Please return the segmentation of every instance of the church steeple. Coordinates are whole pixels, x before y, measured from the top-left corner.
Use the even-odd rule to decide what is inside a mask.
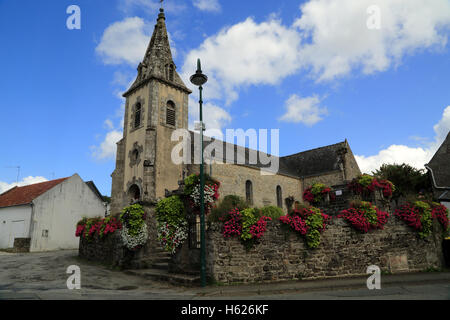
[[[133,91],[151,79],[156,79],[167,83],[189,93],[192,93],[186,86],[176,71],[176,66],[173,60],[165,20],[164,8],[161,8],[157,20],[152,36],[143,60],[139,65],[137,69],[138,73],[136,80],[130,88],[123,96],[126,96]]]

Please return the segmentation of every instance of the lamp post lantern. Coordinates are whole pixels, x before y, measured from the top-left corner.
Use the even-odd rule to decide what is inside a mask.
[[[204,192],[205,185],[204,172],[204,161],[203,138],[203,132],[205,128],[203,121],[202,104],[203,106],[202,95],[203,85],[208,81],[208,77],[202,73],[200,59],[197,60],[197,70],[195,74],[190,77],[190,82],[199,87],[199,103],[200,125],[200,139],[201,143],[200,145],[201,153],[200,176],[200,209],[201,217],[200,215],[201,235],[201,283],[202,287],[206,287],[206,257],[205,234],[205,215]]]

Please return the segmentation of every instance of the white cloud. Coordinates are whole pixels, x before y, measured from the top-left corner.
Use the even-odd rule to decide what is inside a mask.
[[[34,177],[33,176],[29,176],[24,178],[23,179],[23,180],[18,183],[8,183],[0,181],[0,194],[5,192],[10,189],[16,186],[24,186],[37,183],[48,181],[45,177],[38,176]]]
[[[387,149],[381,150],[378,154],[370,156],[354,155],[362,172],[369,173],[379,168],[383,163],[392,164],[394,163],[399,164],[406,163],[419,169],[424,169],[424,165],[429,162],[439,147],[445,139],[450,130],[450,105],[444,111],[441,120],[434,126],[435,138],[433,142],[429,143],[427,147],[416,147],[416,148],[403,145],[390,145]]]
[[[122,21],[116,22],[107,27],[103,34],[101,41],[96,48],[96,52],[102,59],[105,64],[113,64],[115,65],[124,63],[136,66],[141,62],[143,58],[152,34],[152,30],[151,25],[146,23],[143,19],[136,17],[128,18]],[[117,73],[115,81],[123,81]]]
[[[242,86],[262,84],[276,84],[283,78],[294,73],[298,70],[298,54],[300,42],[300,34],[295,30],[283,26],[280,21],[274,19],[258,24],[251,17],[242,22],[222,30],[218,34],[206,39],[199,48],[189,52],[185,60],[182,70],[183,78],[187,81],[195,69],[197,58],[201,58],[204,71],[209,77],[208,88],[208,98],[224,99],[228,105],[237,98],[238,88]]]
[[[200,10],[204,11],[217,12],[221,11],[221,7],[219,1],[217,0],[193,0],[193,5],[199,9]]]
[[[327,115],[327,109],[320,107],[320,101],[319,97],[315,96],[303,98],[298,96],[294,94],[286,101],[286,108],[287,110],[285,114],[279,118],[280,121],[298,123],[302,123],[308,126],[311,126],[322,120],[324,115]]]
[[[450,26],[450,2],[446,0],[427,1],[423,0],[311,0],[300,6],[302,16],[294,22],[292,26],[285,26],[273,16],[265,22],[257,23],[251,18],[222,30],[217,34],[209,37],[197,48],[187,54],[182,70],[183,77],[187,83],[190,76],[195,68],[197,58],[201,58],[205,73],[209,76],[208,95],[209,99],[221,99],[228,105],[238,98],[239,90],[242,86],[266,84],[275,85],[290,75],[297,74],[302,68],[310,71],[310,75],[317,81],[329,81],[355,73],[371,74],[384,71],[400,64],[404,57],[425,49],[437,49],[445,47],[447,43],[447,31]],[[381,9],[381,30],[368,30],[367,21],[370,17],[366,9],[375,4]]]
[[[117,148],[116,143],[122,139],[123,135],[122,131],[115,130],[111,130],[113,131],[108,132],[105,137],[103,141],[101,142],[100,146],[92,146],[91,148],[93,153],[92,153],[95,158],[99,160],[114,159],[116,154],[116,150]]]
[[[420,49],[443,47],[447,44],[447,35],[445,31],[450,25],[450,2],[446,0],[435,0],[431,1],[421,0],[311,0],[301,6],[302,16],[294,23],[305,40],[301,52],[302,66],[311,68],[314,76],[319,81],[330,80],[349,74],[353,71],[361,69],[364,74],[385,71],[393,65],[399,64],[404,56],[411,54]],[[367,12],[367,8],[373,5],[380,7],[381,29],[370,30],[367,26],[367,21],[370,16]]]

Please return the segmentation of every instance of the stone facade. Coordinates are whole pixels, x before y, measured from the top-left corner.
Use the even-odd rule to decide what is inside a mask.
[[[178,186],[178,182],[187,174],[199,171],[199,165],[183,164],[175,164],[172,160],[172,151],[179,142],[171,142],[171,136],[175,129],[188,129],[188,97],[191,92],[185,85],[178,74],[172,56],[167,34],[164,11],[161,10],[149,45],[142,62],[138,68],[138,74],[134,83],[124,95],[126,99],[125,108],[123,139],[117,143],[116,168],[112,175],[111,208],[112,215],[118,213],[133,200],[137,189],[139,201],[155,202],[165,196],[166,190],[175,190]],[[281,206],[287,212],[286,200],[289,196],[302,203],[302,191],[314,182],[322,182],[328,185],[336,185],[352,179],[361,173],[347,141],[315,149],[284,157],[276,158],[280,165],[277,174],[271,176],[261,175],[261,163],[236,165],[216,163],[205,167],[205,171],[222,183],[220,192],[222,196],[233,195],[246,196],[246,182],[251,180],[253,189],[253,204],[257,206],[280,205],[276,190],[279,185],[282,195]],[[168,103],[175,106],[175,126],[167,124]],[[225,146],[248,155],[252,150],[220,142]],[[141,107],[140,118],[136,123],[137,105]],[[194,150],[191,155],[198,154],[200,150]],[[227,154],[227,159],[234,156]],[[134,127],[137,122],[140,126]]]
[[[303,239],[290,230],[285,230],[281,224],[277,221],[268,222],[267,229],[259,244],[248,252],[238,238],[225,239],[221,233],[221,226],[217,224],[210,226],[206,236],[207,250],[207,272],[209,277],[220,283],[255,282],[326,278],[327,277],[364,275],[368,266],[377,265],[383,271],[395,273],[420,271],[430,268],[442,268],[444,264],[442,249],[442,227],[436,223],[434,227],[434,234],[425,240],[419,239],[416,232],[395,217],[390,217],[383,230],[377,230],[364,234],[356,231],[344,219],[333,219],[331,224],[321,235],[321,243],[317,249],[308,249]]]

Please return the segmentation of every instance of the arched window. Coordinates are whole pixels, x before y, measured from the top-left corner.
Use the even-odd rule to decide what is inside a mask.
[[[176,124],[176,116],[175,105],[172,101],[168,101],[167,103],[166,112],[166,124],[173,126],[177,125]]]
[[[169,81],[174,81],[174,66],[171,64],[169,67]]]
[[[135,112],[134,117],[135,115],[134,122],[134,127],[137,128],[141,125],[141,110],[142,108],[140,103],[137,103],[135,107]]]
[[[281,186],[277,186],[276,190],[277,204],[278,207],[281,208],[283,207],[282,202],[282,191]]]
[[[136,149],[135,149],[132,154],[132,159],[135,161],[137,161],[139,157],[139,151]]]
[[[164,67],[164,73],[165,79],[168,79],[169,77],[169,66],[167,63]]]
[[[252,182],[249,180],[247,180],[246,183],[246,201],[251,205],[253,205],[253,193]]]
[[[129,188],[128,195],[129,197],[131,202],[135,202],[140,200],[141,194],[139,187],[135,184],[134,184]]]

